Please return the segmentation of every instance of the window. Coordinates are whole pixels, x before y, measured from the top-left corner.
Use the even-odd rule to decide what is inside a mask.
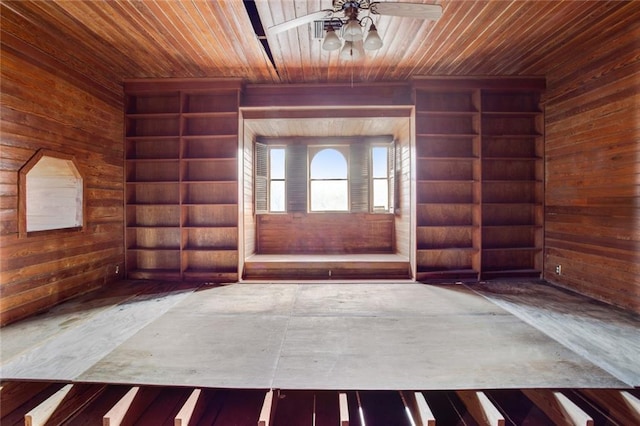
[[[324,137],[321,146],[316,138],[260,139],[255,142],[254,183],[255,210],[256,214],[271,213],[342,212],[365,213],[393,213],[395,204],[395,143],[391,136],[369,136],[347,139],[335,138],[327,143]]]
[[[392,170],[390,162],[390,149],[389,145],[374,145],[371,149],[371,167],[372,211],[377,212],[388,212],[390,209],[390,174]]]
[[[23,200],[20,204],[21,208],[19,229],[22,236],[32,232],[61,229],[77,229],[82,227],[84,218],[83,209],[84,204],[83,183],[83,178],[76,165],[73,157],[61,154],[44,151],[38,151],[20,171],[20,196]]]
[[[340,148],[310,148],[310,156],[311,160],[310,165],[309,181],[310,201],[310,211],[314,212],[327,211],[349,211],[349,196],[348,163],[345,153],[339,151]]]
[[[255,196],[256,210],[259,213],[272,212],[286,212],[286,169],[285,165],[286,149],[281,146],[271,146],[260,143],[256,143],[255,148],[255,159],[256,163],[255,176]]]
[[[282,212],[286,211],[286,199],[285,176],[285,149],[281,147],[269,147],[269,210],[272,212]]]

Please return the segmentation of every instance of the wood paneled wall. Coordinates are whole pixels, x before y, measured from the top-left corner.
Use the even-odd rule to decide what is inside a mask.
[[[242,252],[239,262],[243,263],[245,258],[256,253],[256,217],[254,213],[254,143],[256,135],[250,128],[245,126],[242,130],[243,134],[242,138],[243,142],[242,149],[243,164],[242,177],[240,184],[243,190],[243,204],[240,210],[242,214],[241,226],[244,244],[240,244]]]
[[[412,243],[412,226],[411,219],[413,215],[412,210],[411,188],[412,161],[412,143],[413,139],[411,134],[412,128],[412,120],[406,119],[400,128],[396,140],[396,183],[397,193],[395,197],[397,201],[395,216],[395,226],[396,252],[401,255],[409,258],[412,265],[415,266],[415,247]]]
[[[112,281],[124,270],[123,218],[123,100],[122,79],[142,68],[133,60],[109,61],[104,53],[112,52],[100,38],[96,49],[79,48],[94,35],[65,13],[48,20],[58,7],[17,1],[1,3],[1,88],[0,227],[0,323],[5,324]],[[546,116],[545,279],[614,304],[640,312],[640,58],[638,54],[640,11],[632,2],[603,3],[592,7],[617,10],[591,28],[586,20],[575,31],[591,30],[578,39],[566,31],[566,42],[543,43],[547,56],[527,58],[524,71],[547,76]],[[86,178],[86,228],[81,232],[58,232],[18,238],[18,171],[40,148],[73,155]],[[292,85],[284,91],[279,85],[250,86],[242,106],[269,117],[278,106],[296,112],[291,118],[308,118],[308,112],[321,117],[323,107],[336,105],[332,97],[347,98],[347,103],[340,103],[340,117],[368,118],[386,128],[389,117],[408,117],[404,109],[411,106],[409,86],[401,81],[373,90],[372,84],[331,85],[320,90],[312,85]],[[398,253],[409,246],[411,236],[403,232],[410,224],[407,190],[411,190],[404,175],[400,185],[401,215],[396,217]],[[245,208],[252,203],[251,182],[252,165],[247,163],[244,182],[245,248],[250,255],[255,246],[253,214]],[[410,159],[402,147],[403,170]],[[503,63],[494,69],[510,70]],[[372,105],[389,108],[354,108]],[[321,120],[339,130],[331,120]],[[556,265],[561,265],[561,274],[555,274]],[[363,120],[369,130],[377,128]],[[514,72],[522,70],[521,60]]]
[[[104,64],[96,61],[89,53],[78,50],[57,28],[36,25],[28,13],[17,13],[3,3],[1,12],[2,18],[1,46],[2,64],[0,77],[2,97],[1,105],[0,214],[2,219],[0,231],[0,293],[0,322],[4,324],[48,308],[61,301],[103,285],[115,279],[124,269],[123,244],[123,146],[122,142],[123,116],[122,87]],[[55,232],[18,238],[18,171],[40,148],[74,156],[86,180],[86,228],[81,232]]]
[[[361,213],[288,213],[259,215],[257,221],[258,234],[256,251],[261,254],[289,254],[293,253],[308,254],[378,253],[395,253],[394,216],[389,214]]]
[[[589,44],[565,53],[564,58],[547,76],[546,129],[546,152],[545,277],[548,281],[640,313],[640,60],[638,45],[640,29],[637,13],[622,18],[611,17],[596,38],[585,37]],[[556,265],[561,265],[560,275],[556,273]]]

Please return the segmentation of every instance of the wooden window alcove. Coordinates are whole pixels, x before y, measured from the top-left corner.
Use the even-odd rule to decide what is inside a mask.
[[[391,254],[396,253],[394,204],[395,144],[393,136],[389,135],[380,136],[263,138],[255,142],[254,185],[256,219],[255,242],[256,254],[266,255],[317,254]],[[272,148],[286,151],[285,170],[286,206],[283,211],[271,210],[269,193],[271,188],[269,152]],[[388,198],[381,209],[373,206],[373,149],[385,149],[384,164],[384,173],[378,172],[386,188],[383,194]]]

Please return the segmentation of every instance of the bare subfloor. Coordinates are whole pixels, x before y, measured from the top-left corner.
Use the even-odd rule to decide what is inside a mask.
[[[265,283],[193,288],[157,283],[121,282],[92,296],[66,303],[47,313],[0,329],[3,380],[43,380],[230,388],[428,390],[530,388],[622,388],[640,385],[640,321],[638,317],[544,285],[534,283],[433,286],[416,283],[309,283],[299,284]]]

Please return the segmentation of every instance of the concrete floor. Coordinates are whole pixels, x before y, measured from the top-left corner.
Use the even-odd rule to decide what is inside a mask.
[[[553,338],[529,318],[524,318],[513,308],[506,310],[496,291],[485,294],[461,285],[435,286],[409,283],[242,284],[194,289],[176,288],[134,295],[112,294],[71,302],[40,316],[0,329],[2,352],[1,378],[238,388],[422,390],[516,388],[622,388],[636,385],[640,365],[633,356],[608,359],[605,350],[585,357],[584,347],[598,346],[584,337],[581,350]],[[609,336],[620,347],[633,350],[638,343],[640,320],[626,315],[627,332]],[[598,313],[601,328],[610,331],[611,319]],[[544,286],[548,298],[561,291]],[[610,309],[611,317],[626,314]],[[522,283],[530,289],[540,284]],[[545,316],[547,327],[555,321]]]

